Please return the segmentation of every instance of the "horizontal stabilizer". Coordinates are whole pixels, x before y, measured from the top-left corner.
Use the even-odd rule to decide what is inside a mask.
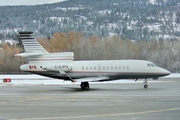
[[[23,53],[19,54],[14,55],[16,56],[23,57],[27,57],[36,56],[45,55],[42,53]]]

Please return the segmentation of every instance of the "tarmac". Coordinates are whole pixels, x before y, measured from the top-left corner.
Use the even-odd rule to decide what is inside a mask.
[[[148,82],[149,88],[147,89],[143,89],[143,83],[123,83],[93,84],[90,83],[90,90],[86,91],[80,89],[79,85],[75,84],[69,85],[46,85],[12,86],[0,86],[0,120],[82,120],[80,119],[87,120],[180,120],[180,80],[176,78],[166,78],[158,80],[157,82]]]

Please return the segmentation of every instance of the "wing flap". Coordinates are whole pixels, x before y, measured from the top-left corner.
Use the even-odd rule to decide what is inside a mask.
[[[91,77],[78,79],[73,79],[77,82],[97,82],[105,80],[109,80],[110,78],[106,76],[100,76],[96,77]]]

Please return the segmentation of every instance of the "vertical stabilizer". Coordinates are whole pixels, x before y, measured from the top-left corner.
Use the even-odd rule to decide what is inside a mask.
[[[20,54],[16,54],[15,56],[26,57],[28,58],[28,62],[31,63],[35,63],[44,62],[42,63],[46,62],[44,63],[51,62],[53,63],[58,62],[66,62],[73,61],[74,59],[74,53],[72,52],[67,52],[55,53],[51,53],[47,52],[37,40],[32,37],[32,33],[34,32],[19,32],[19,33],[23,47],[25,52]]]
[[[23,46],[26,54],[29,55],[39,55],[43,54],[48,53],[42,46],[41,44],[37,42],[37,40],[32,37],[32,33],[34,32],[19,32],[19,33],[21,40]]]

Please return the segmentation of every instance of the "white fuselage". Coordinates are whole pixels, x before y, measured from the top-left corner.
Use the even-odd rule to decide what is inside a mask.
[[[40,61],[42,62],[37,61],[31,62],[27,64],[22,65],[20,69],[23,71],[31,72],[34,73],[55,78],[65,79],[69,79],[65,77],[64,77],[60,74],[59,69],[61,69],[67,73],[67,74],[73,78],[82,78],[86,77],[103,76],[107,76],[111,78],[111,80],[122,79],[131,79],[148,78],[152,78],[156,79],[156,78],[170,74],[170,72],[162,68],[158,67],[151,62],[142,60],[104,60],[84,61],[68,61],[54,60],[53,62],[51,61]]]
[[[42,45],[37,42],[32,36],[32,32],[27,32],[19,32],[22,43],[24,47],[25,52],[23,53],[18,54],[15,56],[25,57],[27,58],[29,63],[27,64],[21,65],[20,69],[23,71],[29,72],[49,77],[67,80],[69,80],[73,82],[81,82],[80,88],[84,90],[88,90],[89,88],[89,82],[108,81],[120,79],[136,79],[145,78],[144,87],[144,88],[148,88],[147,82],[147,78],[151,78],[156,79],[159,77],[165,76],[170,74],[170,72],[162,68],[158,67],[151,62],[142,60],[105,60],[83,61],[74,61],[74,53],[72,52],[48,53],[42,46]]]

